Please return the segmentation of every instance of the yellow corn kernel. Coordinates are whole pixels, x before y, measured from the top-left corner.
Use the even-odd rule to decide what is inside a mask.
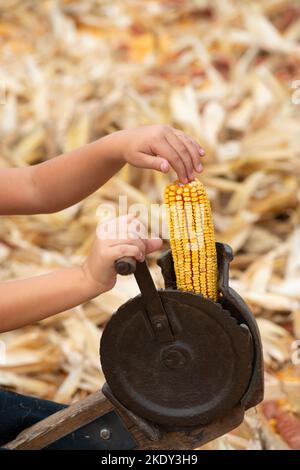
[[[167,210],[167,216],[170,235],[170,241],[176,277],[177,288],[181,290],[189,290],[200,294],[212,300],[217,301],[218,297],[217,282],[217,258],[212,218],[210,204],[204,187],[200,181],[196,180],[183,186],[177,182],[166,187],[165,194],[165,202]]]

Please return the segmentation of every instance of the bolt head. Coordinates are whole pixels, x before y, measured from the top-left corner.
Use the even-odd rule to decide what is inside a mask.
[[[101,439],[105,440],[109,440],[111,436],[111,432],[108,428],[104,428],[100,430],[100,435]]]
[[[156,321],[155,324],[155,326],[157,330],[161,330],[163,327],[163,325],[161,321]]]
[[[184,354],[176,348],[171,348],[173,349],[168,349],[163,352],[162,359],[163,362],[167,367],[175,369],[183,367],[186,365],[186,358]]]

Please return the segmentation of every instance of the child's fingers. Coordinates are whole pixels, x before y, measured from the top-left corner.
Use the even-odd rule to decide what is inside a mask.
[[[131,214],[129,214],[112,220],[107,223],[108,228],[105,232],[106,246],[106,250],[103,254],[105,258],[115,260],[123,256],[130,256],[134,257],[139,261],[144,261],[146,253],[150,253],[161,248],[162,244],[162,240],[159,238],[148,239],[146,227],[136,218]]]
[[[170,130],[165,136],[166,140],[174,151],[177,154],[185,168],[188,180],[194,180],[194,170],[192,156],[190,152],[189,148],[186,143],[182,138],[175,134],[174,130]],[[184,182],[186,181],[181,181]]]
[[[177,174],[179,179],[182,183],[186,183],[190,180],[194,180],[194,166],[192,154],[192,151],[195,152],[195,160],[197,152],[192,145],[187,145],[184,141],[177,137],[172,129],[166,129],[164,133],[153,146],[153,151],[151,155],[143,152],[139,152],[138,166],[145,168],[155,169],[164,173],[168,172],[171,166]]]
[[[127,214],[117,218],[113,218],[107,221],[98,224],[97,227],[97,231],[98,237],[101,233],[103,236],[99,238],[105,238],[104,234],[110,235],[113,233],[117,233],[122,230],[123,227],[127,227],[132,221],[134,218],[133,214]],[[109,235],[108,238],[110,238]]]
[[[136,259],[138,261],[143,261],[144,259],[144,255],[142,251],[140,250],[138,246],[131,244],[123,244],[121,245],[117,245],[113,247],[110,248],[110,257],[113,262],[125,256],[132,257]]]
[[[129,213],[122,216],[120,216],[116,218],[111,221],[112,227],[116,229],[116,233],[119,234],[128,231],[129,226],[130,226],[135,218],[133,214]]]
[[[156,144],[154,148],[155,154],[164,159],[167,160],[177,174],[181,182],[187,183],[189,178],[188,171],[184,163],[184,155],[180,153],[178,149],[174,148],[167,140],[165,134]],[[187,151],[182,143],[182,150],[184,154]]]
[[[158,238],[154,238],[152,239],[147,239],[146,242],[146,253],[148,254],[160,249],[162,246],[162,239]]]
[[[145,227],[139,220],[135,218],[133,214],[127,214],[98,225],[97,230],[97,235],[99,239],[106,240],[110,240],[113,242],[117,240],[125,240],[129,238],[147,238],[147,232]]]
[[[197,143],[194,139],[193,141],[195,145],[198,150],[201,157],[205,156],[205,154],[206,154],[204,149],[198,144],[198,141]]]
[[[168,162],[166,159],[159,156],[154,156],[141,152],[138,153],[139,157],[139,167],[145,168],[152,169],[166,173],[169,171],[170,167]]]
[[[145,237],[146,239],[148,234],[145,226],[140,220],[135,217],[129,222],[128,227],[129,238],[136,238],[138,237],[144,239]]]
[[[130,245],[137,246],[142,254],[144,255],[146,251],[146,241],[141,239],[142,238],[132,238],[128,237],[130,238],[119,239],[121,240],[116,240],[111,246],[111,247],[115,246],[126,245]]]
[[[154,239],[136,240],[129,240],[125,243],[120,245],[116,245],[110,248],[113,261],[114,261],[124,256],[128,256],[133,257],[138,261],[144,261],[145,257],[145,254],[148,254],[158,250],[161,248],[163,241],[159,238],[152,238]]]
[[[205,152],[196,141],[187,135],[180,131],[176,132],[175,132],[179,139],[183,141],[187,148],[190,154],[192,161],[194,169],[197,173],[202,171],[202,166],[201,159],[205,154]]]
[[[149,237],[146,229],[143,224],[137,224],[137,228],[134,224],[134,227],[128,226],[128,228],[123,231],[118,233],[118,235],[115,240],[116,242],[120,242],[125,243],[130,240],[132,241],[137,240],[143,240]]]
[[[205,154],[205,153],[200,152],[201,147],[192,139],[186,136],[186,141],[189,149],[192,156],[193,165],[196,172],[201,172],[203,168],[202,166],[201,159]]]

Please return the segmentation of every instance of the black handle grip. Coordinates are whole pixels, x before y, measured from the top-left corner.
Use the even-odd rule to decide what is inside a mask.
[[[136,261],[135,259],[131,257],[125,256],[115,261],[115,269],[118,274],[123,275],[127,275],[132,274],[135,272],[136,268]]]

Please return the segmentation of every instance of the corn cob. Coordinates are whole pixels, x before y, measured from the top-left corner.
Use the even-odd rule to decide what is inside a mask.
[[[190,183],[183,185],[177,182],[166,187],[165,194],[165,203],[167,211],[167,217],[170,236],[170,242],[174,264],[177,288],[186,291],[192,291],[212,300],[217,301],[218,296],[217,285],[217,259],[213,225],[210,204],[204,186],[197,180]]]

